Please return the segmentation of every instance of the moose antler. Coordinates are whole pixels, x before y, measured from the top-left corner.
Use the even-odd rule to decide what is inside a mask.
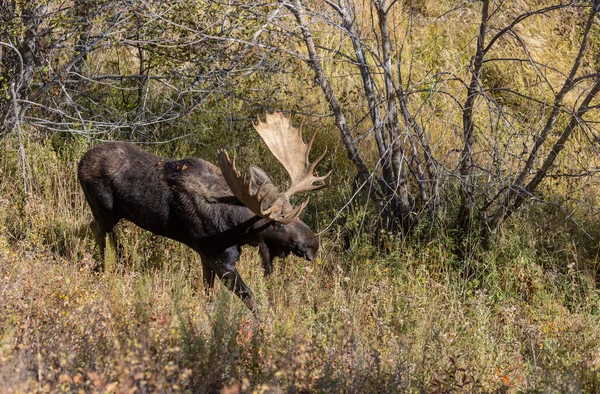
[[[299,206],[292,209],[288,201],[278,192],[276,187],[271,182],[267,181],[259,185],[257,191],[253,193],[254,178],[252,174],[249,176],[243,175],[236,169],[235,162],[235,157],[232,161],[225,150],[221,150],[218,155],[219,166],[226,181],[235,197],[254,213],[259,216],[285,224],[289,223],[298,217],[309,201],[307,200]],[[266,204],[267,208],[262,207]]]
[[[292,182],[290,187],[287,191],[283,193],[288,199],[297,192],[319,190],[329,185],[324,182],[331,172],[321,177],[315,177],[313,173],[316,166],[326,154],[326,150],[312,163],[309,162],[309,153],[316,135],[316,130],[312,135],[306,145],[302,138],[302,125],[297,129],[292,126],[289,119],[285,117],[282,113],[276,112],[272,114],[266,114],[265,122],[261,122],[260,117],[254,127],[261,137],[271,152],[284,167],[290,176]],[[314,182],[320,182],[316,186]]]
[[[270,151],[285,168],[292,181],[289,189],[282,193],[278,193],[276,188],[271,182],[266,181],[259,185],[257,191],[253,193],[254,178],[241,175],[235,166],[235,160],[231,161],[226,151],[219,152],[219,163],[224,177],[235,196],[254,213],[267,219],[283,223],[288,223],[297,218],[308,203],[308,199],[294,209],[289,202],[290,197],[296,192],[318,190],[329,185],[324,182],[331,172],[319,177],[313,175],[316,166],[325,155],[326,151],[317,158],[312,164],[309,160],[309,154],[316,132],[310,138],[308,144],[303,143],[301,130],[293,127],[288,119],[282,114],[277,112],[272,114],[266,114],[265,123],[259,119],[254,126]]]

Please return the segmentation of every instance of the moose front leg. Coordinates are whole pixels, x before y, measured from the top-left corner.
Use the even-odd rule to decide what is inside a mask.
[[[275,256],[272,256],[268,246],[262,241],[259,246],[259,254],[260,254],[264,271],[264,276],[266,277],[272,274],[273,270],[273,260]]]
[[[239,297],[251,311],[255,314],[257,313],[257,307],[254,295],[248,286],[244,282],[238,272],[235,265],[239,258],[240,252],[238,247],[231,247],[217,257],[212,264],[212,269],[227,288]]]

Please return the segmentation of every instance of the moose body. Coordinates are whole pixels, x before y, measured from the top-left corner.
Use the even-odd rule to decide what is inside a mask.
[[[102,254],[106,245],[106,236],[121,219],[126,219],[151,232],[183,243],[200,254],[205,287],[212,288],[216,276],[252,310],[256,311],[256,304],[251,291],[241,278],[235,266],[243,245],[258,246],[266,276],[272,272],[274,257],[286,257],[291,253],[312,261],[316,256],[319,244],[316,237],[309,227],[298,218],[301,209],[292,210],[287,200],[275,213],[268,214],[263,211],[263,203],[268,200],[272,203],[282,194],[274,194],[270,200],[266,197],[272,190],[263,189],[264,184],[272,185],[267,175],[259,168],[251,168],[250,180],[240,180],[234,163],[230,164],[226,155],[220,157],[221,165],[230,176],[228,180],[221,169],[209,162],[198,158],[175,160],[156,156],[130,143],[115,142],[101,145],[87,151],[79,163],[78,177],[94,218],[91,227]],[[254,197],[258,203],[243,203],[239,200],[248,201],[249,196]]]

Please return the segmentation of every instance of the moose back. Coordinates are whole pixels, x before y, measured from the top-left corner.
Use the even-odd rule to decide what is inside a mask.
[[[106,246],[106,237],[121,219],[126,219],[151,232],[183,243],[200,253],[205,287],[212,288],[216,276],[254,312],[257,306],[252,292],[239,275],[236,266],[243,245],[258,246],[266,276],[272,272],[274,257],[286,257],[291,253],[312,261],[318,252],[319,244],[314,232],[298,218],[309,200],[293,208],[288,199],[297,192],[316,190],[326,186],[325,180],[329,173],[321,177],[314,176],[314,169],[325,153],[312,163],[307,160],[315,133],[306,145],[302,139],[301,129],[293,128],[288,119],[280,113],[266,114],[265,122],[259,121],[254,127],[275,157],[283,164],[291,178],[291,187],[281,193],[264,171],[257,167],[249,167],[249,176],[240,173],[225,151],[219,152],[219,167],[199,158],[176,160],[159,157],[129,143],[117,142],[100,145],[86,152],[79,163],[78,178],[93,214],[92,229],[102,255]]]

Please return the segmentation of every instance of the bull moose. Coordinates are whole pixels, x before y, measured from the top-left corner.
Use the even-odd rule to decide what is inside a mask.
[[[267,115],[264,122],[259,118],[254,127],[270,151],[289,173],[292,182],[288,190],[280,192],[263,170],[252,165],[249,169],[249,176],[238,171],[225,150],[218,152],[218,167],[200,158],[188,158],[177,160],[159,157],[146,151],[131,143],[113,142],[100,145],[85,153],[78,166],[78,177],[94,218],[90,226],[103,256],[107,237],[119,220],[125,219],[152,233],[173,239],[190,247],[200,254],[205,288],[209,289],[214,285],[215,275],[255,313],[257,306],[254,296],[237,271],[236,266],[243,245],[258,246],[265,274],[272,273],[274,257],[286,257],[291,253],[311,261],[315,259],[319,245],[317,237],[299,217],[309,199],[294,208],[289,199],[295,193],[321,189],[329,184],[325,181],[330,174],[315,177],[314,170],[326,151],[310,164],[309,155],[316,131],[306,144],[302,138],[302,127],[294,128],[287,117],[278,112]]]

